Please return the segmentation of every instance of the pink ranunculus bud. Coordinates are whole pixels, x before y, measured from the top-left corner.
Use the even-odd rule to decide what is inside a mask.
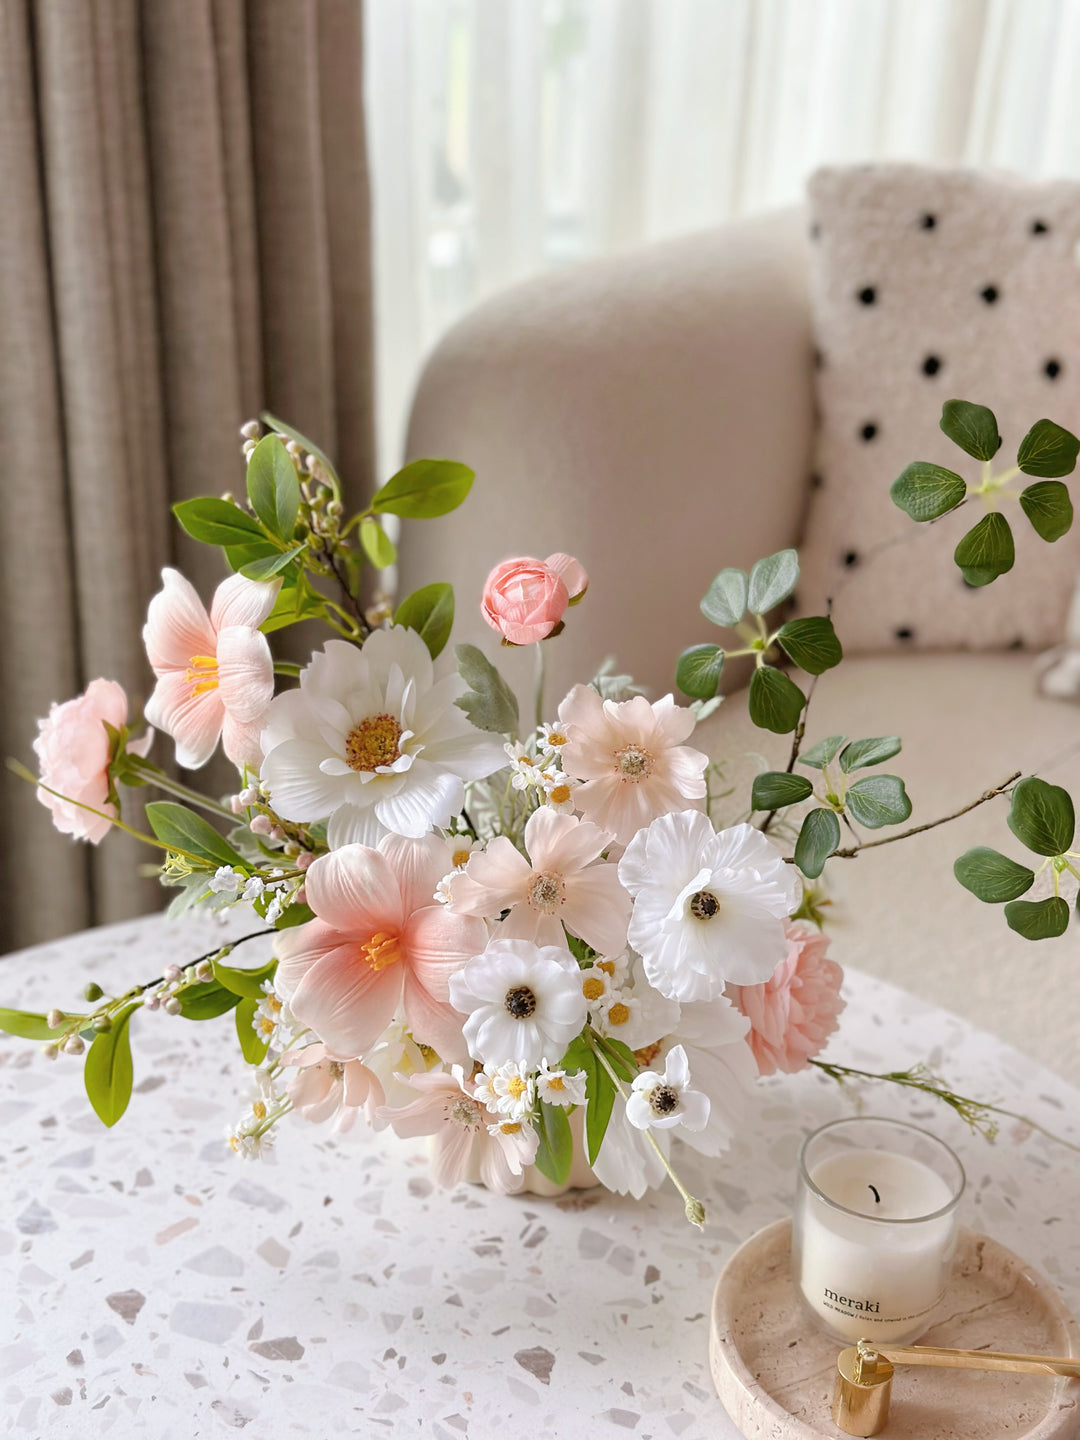
[[[483,590],[481,609],[487,623],[513,645],[526,645],[547,638],[560,622],[570,602],[570,593],[562,578],[545,562],[529,557],[514,557],[496,566],[488,577]]]
[[[560,577],[568,590],[571,605],[578,603],[584,596],[589,584],[589,577],[584,568],[576,558],[563,552],[558,552],[547,557],[545,564]]]
[[[39,760],[41,783],[59,795],[38,789],[38,800],[51,811],[54,825],[60,832],[98,844],[110,828],[109,816],[116,816],[115,806],[108,800],[110,744],[106,723],[120,730],[128,720],[128,701],[123,687],[115,681],[95,678],[81,696],[61,704],[53,704],[46,718],[38,722],[39,733],[33,745]],[[154,734],[150,730],[139,740],[127,744],[132,753],[145,757]],[[97,816],[84,806],[103,812]]]
[[[267,815],[259,813],[251,820],[249,828],[253,834],[264,836],[270,836],[274,827],[272,820]]]
[[[303,852],[297,857],[296,868],[302,872],[306,871],[314,861],[315,855],[310,852]]]
[[[749,1019],[752,1027],[746,1037],[763,1077],[779,1071],[793,1073],[804,1068],[823,1048],[838,1024],[838,1017],[845,1004],[839,995],[844,972],[838,964],[827,957],[828,936],[808,926],[787,922],[788,954],[767,982],[753,986],[729,986],[727,993],[741,1012]]]

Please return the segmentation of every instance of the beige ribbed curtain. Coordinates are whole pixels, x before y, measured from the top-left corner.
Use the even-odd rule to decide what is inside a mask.
[[[162,564],[178,563],[206,597],[222,574],[217,555],[180,537],[167,510],[173,500],[242,486],[237,427],[264,406],[288,418],[332,453],[357,497],[371,485],[373,467],[369,206],[363,108],[360,0],[0,0],[0,484],[0,752],[31,762],[36,718],[99,675],[122,681],[137,709],[151,688],[139,631]],[[110,836],[96,851],[57,836],[31,788],[4,772],[0,833],[0,950],[159,906],[165,897],[154,883],[134,879],[136,863],[152,857],[123,836]]]

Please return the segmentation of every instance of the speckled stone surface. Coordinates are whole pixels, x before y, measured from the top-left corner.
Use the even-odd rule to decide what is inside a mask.
[[[422,1142],[402,1143],[389,1135],[336,1137],[298,1121],[283,1128],[275,1165],[244,1164],[226,1151],[222,1129],[244,1109],[246,1083],[227,1017],[199,1025],[158,1013],[134,1017],[136,1088],[128,1114],[114,1131],[103,1130],[83,1096],[79,1060],[44,1061],[34,1044],[1,1036],[0,1262],[4,1268],[0,1333],[0,1433],[22,1436],[289,1437],[413,1435],[437,1440],[732,1439],[738,1434],[714,1393],[707,1356],[710,1302],[717,1274],[740,1242],[790,1211],[797,1148],[806,1130],[851,1111],[856,1099],[816,1073],[765,1081],[754,1092],[744,1134],[729,1157],[709,1162],[680,1149],[683,1177],[709,1207],[709,1227],[699,1238],[670,1188],[638,1203],[595,1190],[554,1199],[501,1197],[471,1186],[449,1194],[432,1190]],[[965,1221],[1025,1256],[1056,1283],[1075,1314],[1080,1306],[1080,1157],[1008,1121],[995,1147],[972,1135],[943,1106],[881,1087],[869,1093],[874,1111],[927,1124],[958,1150],[969,1172]],[[961,1090],[995,1098],[1080,1142],[1080,1092],[992,1038],[880,982],[850,972],[847,1010],[830,1052],[839,1061],[885,1069],[928,1058]],[[85,934],[0,963],[0,1002],[35,1009],[71,1004],[91,976],[111,991],[210,948],[220,932],[204,921],[175,927],[154,918]],[[255,944],[236,954],[255,964]]]

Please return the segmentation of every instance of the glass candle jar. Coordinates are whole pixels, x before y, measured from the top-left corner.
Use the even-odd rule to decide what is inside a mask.
[[[942,1141],[913,1125],[882,1118],[860,1117],[831,1122],[809,1136],[801,1147],[792,1235],[794,1281],[818,1327],[848,1344],[861,1339],[902,1344],[913,1342],[930,1327],[946,1289],[956,1248],[958,1206],[966,1181],[960,1160]]]

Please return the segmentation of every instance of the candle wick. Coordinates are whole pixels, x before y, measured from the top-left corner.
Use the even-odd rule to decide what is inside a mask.
[[[873,1184],[869,1184],[868,1188],[870,1188],[874,1196],[875,1202],[880,1205],[881,1202],[879,1193],[877,1189]]]

